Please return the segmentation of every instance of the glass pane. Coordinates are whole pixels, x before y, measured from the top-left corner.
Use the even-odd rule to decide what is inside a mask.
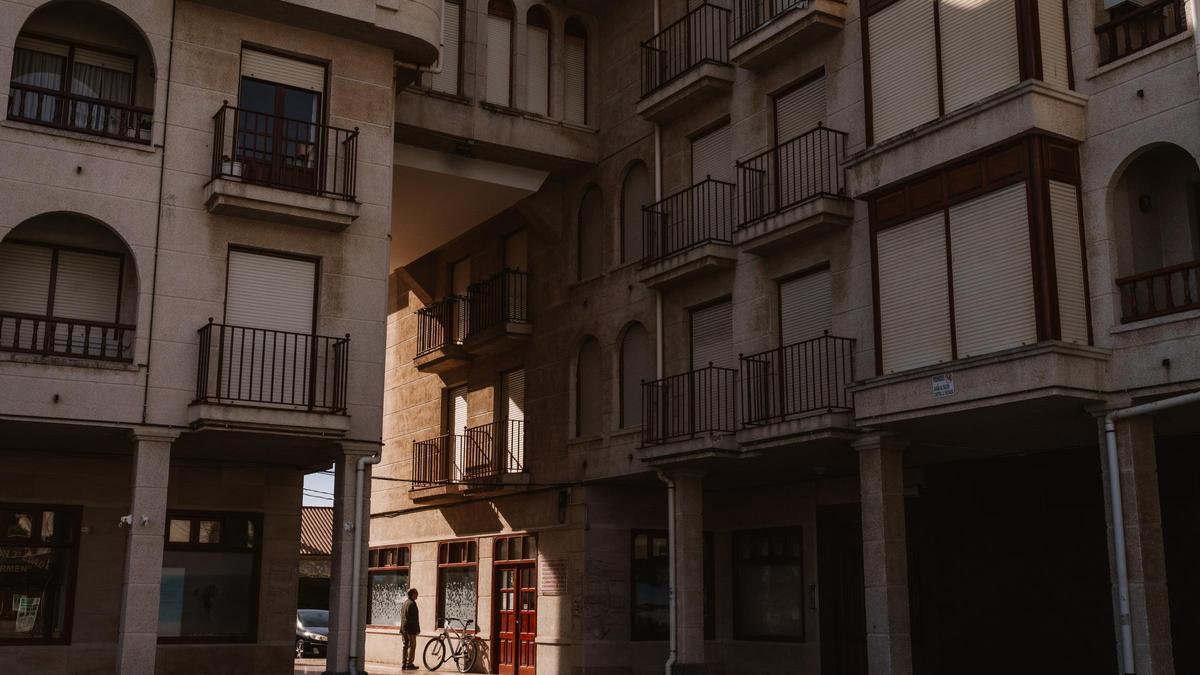
[[[241,548],[250,549],[254,547],[254,529],[253,522],[247,518],[227,518],[223,521],[225,526],[220,534],[221,542],[232,548]]]
[[[5,530],[5,536],[9,538],[27,539],[32,536],[33,526],[33,514],[30,512],[9,512]]]
[[[373,625],[384,625],[399,626],[401,621],[400,606],[405,599],[409,584],[409,576],[407,572],[399,571],[395,572],[379,572],[371,573],[369,579],[369,599],[368,622]]]
[[[199,525],[199,543],[206,544],[216,544],[220,542],[220,521],[202,520]]]
[[[657,640],[666,639],[669,634],[669,573],[668,564],[665,559],[659,559],[649,563],[635,565],[633,572],[633,617],[632,622],[633,640]]]
[[[242,637],[252,634],[251,605],[253,596],[253,555],[246,552],[168,551],[164,553],[160,590],[159,636],[216,637]]]
[[[50,639],[62,637],[70,576],[71,551],[65,549],[17,547],[0,547],[0,606],[0,639]]]
[[[371,549],[368,555],[369,560],[368,567],[378,567],[379,554],[379,550]]]
[[[669,555],[669,550],[666,536],[656,536],[653,540],[653,546],[652,557],[664,557]]]
[[[634,547],[633,556],[635,560],[642,560],[647,558],[649,554],[648,547],[648,535],[640,534],[634,538]]]
[[[328,628],[329,624],[329,611],[316,609],[300,609],[297,614],[299,623],[306,628]]]
[[[537,559],[537,552],[536,537],[531,536],[525,538],[525,559]]]
[[[190,541],[191,521],[183,519],[171,519],[170,522],[168,536],[168,541],[172,543],[187,543]]]
[[[441,603],[443,610],[443,618],[450,618],[474,620],[477,606],[476,589],[476,570],[473,566],[463,568],[446,568],[441,571],[441,586],[439,590]]]
[[[738,630],[739,634],[750,637],[803,638],[803,589],[801,565],[799,560],[783,563],[761,562],[743,563],[738,571],[735,599],[739,606],[738,619],[739,623]]]
[[[97,66],[75,62],[72,68],[71,89],[73,94],[101,100],[122,103],[129,103],[132,99],[132,78],[131,74]]]

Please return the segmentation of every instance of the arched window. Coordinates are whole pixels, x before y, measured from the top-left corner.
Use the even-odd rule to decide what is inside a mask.
[[[485,101],[502,106],[511,106],[512,50],[513,23],[515,14],[512,4],[506,0],[489,0],[486,21],[487,32],[486,59],[486,80]]]
[[[600,434],[602,430],[602,411],[603,389],[601,385],[603,369],[599,342],[593,337],[588,337],[581,346],[576,363],[575,392],[575,437],[586,437]]]
[[[527,93],[526,110],[546,117],[549,113],[550,83],[550,64],[551,26],[549,13],[540,5],[534,5],[528,11],[526,20],[527,28]]]
[[[587,110],[588,106],[587,88],[588,68],[588,44],[586,28],[579,19],[572,17],[566,23],[564,45],[564,94],[565,106],[564,117],[566,121],[578,124],[586,124],[588,120]]]
[[[655,372],[653,350],[648,332],[641,323],[633,323],[626,330],[620,347],[620,428],[638,427],[642,419],[642,383],[654,379]]]
[[[603,271],[604,210],[602,194],[598,187],[592,186],[587,189],[581,204],[578,221],[578,279],[583,280],[599,274]]]
[[[639,161],[632,165],[626,174],[622,188],[622,226],[621,230],[622,262],[628,263],[641,259],[643,250],[642,207],[650,204],[653,199],[653,187],[650,174],[646,165]]]
[[[152,53],[141,32],[124,17],[99,3],[70,1],[49,4],[33,13],[23,27],[14,44],[8,111],[9,119],[146,144],[151,143],[155,82],[155,72]],[[87,35],[86,42],[79,39],[80,35]]]

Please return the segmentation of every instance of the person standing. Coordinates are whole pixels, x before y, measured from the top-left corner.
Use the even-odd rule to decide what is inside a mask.
[[[416,588],[408,589],[406,600],[400,604],[400,630],[402,637],[402,670],[416,670],[415,659],[417,637],[420,633],[419,614],[417,599],[419,594]]]

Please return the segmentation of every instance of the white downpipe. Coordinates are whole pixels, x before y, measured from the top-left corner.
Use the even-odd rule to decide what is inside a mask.
[[[655,332],[656,340],[656,378],[661,380],[664,376],[664,348],[662,291],[656,288],[655,292],[656,308],[656,328]],[[654,191],[656,203],[662,200],[663,183],[662,172],[662,136],[660,124],[654,122]],[[660,29],[660,13],[659,0],[655,0],[653,7],[653,34],[657,35]],[[672,636],[674,633],[674,625],[672,621]]]
[[[418,73],[437,74],[441,74],[443,69],[443,57],[445,49],[444,37],[445,33],[445,5],[444,2],[439,16],[438,49],[438,56],[435,66],[431,66],[398,60],[394,60],[394,67],[417,71]],[[463,19],[460,15],[460,21]]]
[[[676,587],[677,583],[676,561],[677,547],[676,543],[677,533],[675,513],[676,487],[673,481],[663,473],[659,471],[659,478],[667,484],[668,500],[668,558],[669,572],[668,587],[669,609],[669,650],[668,657],[664,664],[664,675],[672,675],[678,656]],[[661,290],[656,290],[656,375],[659,380],[664,377],[663,303]],[[660,124],[654,123],[654,154],[655,202],[661,201],[663,196],[662,155],[662,132]],[[653,34],[657,35],[660,30],[661,19],[660,10],[660,0],[653,0]]]
[[[1115,422],[1121,420],[1149,414],[1191,403],[1200,403],[1200,391],[1177,396],[1119,410],[1109,413],[1104,420],[1110,501],[1110,511],[1113,528],[1114,555],[1117,579],[1123,673],[1131,675],[1135,672],[1128,573],[1125,543],[1125,531]]]
[[[676,488],[675,484],[667,475],[660,471],[657,476],[667,485],[668,499],[668,554],[669,576],[668,594],[669,602],[669,654],[664,666],[664,675],[671,675],[677,660],[678,649],[677,630],[676,586],[677,582],[676,565],[676,536],[677,530],[675,522],[675,496]]]
[[[364,483],[365,466],[379,464],[381,460],[380,453],[361,457],[357,460],[354,495],[355,505],[353,532],[354,537],[352,574],[349,661],[349,675],[358,675],[357,663],[359,602],[363,540],[361,535],[363,519]]]

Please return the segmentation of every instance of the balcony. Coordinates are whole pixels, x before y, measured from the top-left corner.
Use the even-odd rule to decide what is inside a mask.
[[[1159,0],[1134,8],[1121,7],[1110,11],[1113,18],[1095,29],[1100,57],[1100,65],[1102,66],[1138,52],[1187,31],[1187,23],[1182,0]]]
[[[58,91],[23,85],[13,82],[10,86],[10,92],[7,119],[69,131],[146,145],[150,145],[153,117],[153,109]]]
[[[0,351],[21,354],[130,363],[133,359],[133,345],[136,328],[132,325],[58,318],[0,311]]]
[[[344,230],[357,218],[360,206],[355,200],[358,130],[348,130],[317,123],[250,111],[232,106],[226,102],[214,116],[214,132],[210,182],[206,185],[205,203],[211,213],[287,223],[334,231]]]
[[[737,430],[737,370],[710,365],[706,367],[642,384],[643,399],[641,449],[642,458],[650,462],[668,462],[695,461],[734,454],[738,449],[733,437]]]
[[[528,299],[529,273],[506,269],[489,279],[469,287],[467,298],[467,333],[462,345],[471,355],[484,355],[498,353],[528,340],[532,332]]]
[[[349,358],[349,336],[331,337],[213,323],[212,319],[199,330],[198,364],[195,400],[192,405],[192,424],[197,427],[242,428],[256,430],[300,429],[344,432],[348,430],[347,401]]]
[[[829,335],[740,358],[742,428],[737,437],[743,447],[759,449],[816,442],[843,437],[853,428],[853,398],[847,389],[854,379],[853,340]]]
[[[846,20],[846,4],[838,0],[734,0],[731,21],[732,42],[729,48],[729,60],[737,66],[754,70],[766,68],[787,58],[806,46],[841,30]]]
[[[765,254],[781,243],[826,232],[849,225],[853,219],[853,205],[846,193],[845,172],[843,166],[847,133],[822,127],[818,128],[737,164],[739,203],[738,226],[734,236],[734,243],[751,253]]]
[[[524,465],[526,441],[524,420],[502,420],[466,429],[463,434],[445,434],[429,439],[413,442],[412,469],[412,498],[414,502],[442,501],[463,496],[497,492],[528,483],[528,477]]]
[[[728,94],[732,87],[735,72],[728,55],[730,10],[706,2],[640,45],[641,63],[641,99],[637,106],[638,114],[654,122],[665,122],[680,116],[704,101]]]
[[[1115,279],[1122,303],[1122,324],[1190,310],[1200,309],[1200,262],[1194,261]]]
[[[466,297],[452,296],[433,303],[417,311],[417,344],[414,364],[420,372],[443,373],[467,364],[471,357],[462,346],[466,335],[468,301]]]
[[[659,288],[671,286],[696,276],[731,269],[736,262],[736,251],[733,246],[733,228],[737,187],[733,184],[709,178],[691,187],[671,195],[661,201],[643,208],[643,266],[638,278],[649,286]]]

